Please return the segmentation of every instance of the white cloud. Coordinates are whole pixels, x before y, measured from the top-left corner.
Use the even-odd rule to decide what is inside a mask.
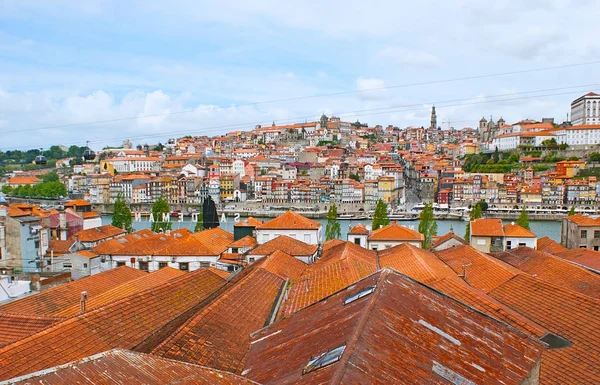
[[[359,77],[356,82],[357,90],[361,92],[358,95],[359,99],[368,100],[377,100],[385,98],[387,94],[387,90],[383,88],[386,86],[384,80],[375,78],[367,78]]]
[[[414,50],[393,46],[388,46],[379,52],[377,56],[380,59],[384,61],[388,61],[394,64],[399,64],[412,66],[435,67],[439,65],[438,58],[432,54],[424,51]]]

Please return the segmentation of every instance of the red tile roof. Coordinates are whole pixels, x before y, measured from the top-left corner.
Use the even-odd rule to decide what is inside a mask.
[[[218,227],[216,228],[204,230],[171,242],[163,248],[155,251],[154,255],[181,256],[185,255],[190,256],[217,256],[224,252],[233,241],[233,235],[230,233]]]
[[[593,384],[600,383],[600,367],[597,363],[600,355],[600,301],[552,284],[525,274],[520,274],[490,292],[491,296],[554,333],[570,341],[573,345],[565,348],[549,350],[544,353],[541,367],[540,384]]]
[[[13,343],[50,327],[55,324],[61,322],[65,319],[60,317],[46,316],[24,315],[0,313],[0,347]]]
[[[48,329],[0,349],[0,380],[4,380],[32,372],[62,364],[115,348],[133,349],[174,319],[204,300],[212,293],[224,284],[224,280],[208,270],[200,269],[177,278],[157,287],[140,292],[132,296],[126,297],[58,324]]]
[[[543,345],[521,333],[394,271],[385,269],[292,316],[253,334],[248,361],[243,375],[260,383],[278,383],[311,384],[323,383],[338,384],[400,383],[415,384],[446,383],[442,375],[457,377],[480,384],[521,383],[534,371],[544,349]],[[339,346],[345,346],[339,361],[308,373],[302,374],[310,360]],[[374,292],[345,305],[346,299],[370,287],[375,287]]]
[[[502,220],[498,219],[488,219],[480,218],[470,222],[471,228],[471,236],[496,237],[501,237],[505,236],[502,224]]]
[[[294,281],[298,280],[300,277],[308,267],[308,265],[292,256],[280,250],[277,250],[268,256],[259,260],[260,267],[282,278]]]
[[[583,268],[575,265],[567,261],[547,253],[526,247],[519,247],[519,248],[499,253],[494,254],[495,257],[515,267],[524,272],[551,283],[592,297],[600,299],[600,275]]]
[[[389,225],[378,229],[374,231],[369,235],[368,240],[371,241],[385,240],[392,241],[423,241],[424,239],[423,234],[400,225],[396,222],[394,222]]]
[[[49,256],[52,250],[53,251],[55,256],[66,254],[70,252],[70,247],[74,245],[74,240],[50,240],[49,243],[49,247],[47,253]]]
[[[436,238],[435,239],[431,246],[431,248],[435,248],[439,246],[452,239],[454,239],[461,243],[466,245],[467,243],[464,239],[457,235],[452,231],[450,231],[444,235]]]
[[[280,292],[285,280],[261,268],[253,268],[251,272],[238,281],[230,285],[229,289],[211,303],[201,310],[175,333],[155,349],[152,353],[158,356],[174,359],[237,373],[241,373],[245,365],[246,358],[250,343],[249,335],[263,326],[270,315],[277,297]]]
[[[506,237],[531,238],[535,238],[538,236],[532,232],[515,223],[511,223],[504,226],[504,232]]]
[[[565,219],[574,223],[581,227],[585,227],[600,226],[600,219],[596,218],[592,218],[586,215],[580,214],[576,214],[566,217]]]
[[[557,255],[555,254],[562,252],[567,251],[568,249],[560,244],[553,240],[548,237],[543,237],[537,240],[537,249],[546,252]]]
[[[316,302],[356,282],[377,270],[376,253],[351,242],[346,242],[329,249],[327,253],[323,253],[322,257],[314,263],[308,266],[304,273],[292,286],[287,299],[282,306],[282,315],[287,316]]]
[[[91,206],[91,203],[87,201],[83,200],[72,200],[64,204],[65,209],[66,208],[69,207],[80,207]]]
[[[369,230],[362,224],[359,223],[352,228],[348,234],[351,235],[367,235],[369,234]]]
[[[88,299],[86,303],[86,311],[90,311],[114,301],[163,284],[186,273],[180,270],[168,267],[165,267],[158,270],[114,287],[110,290],[104,292],[94,296],[88,295]],[[80,314],[80,304],[76,304],[57,313],[58,316],[65,317],[71,317]]]
[[[292,211],[288,211],[278,217],[267,222],[257,226],[256,228],[260,230],[292,229],[309,230],[316,230],[321,226],[320,222],[313,220],[307,218],[303,216]]]
[[[228,246],[230,248],[250,248],[256,246],[257,243],[255,239],[249,235],[246,236],[235,241]]]
[[[450,276],[457,277],[455,273],[452,269],[430,252],[405,243],[379,252],[378,258],[381,268],[390,267],[414,279],[424,283],[429,283]]]
[[[80,242],[95,242],[103,240],[109,238],[113,238],[126,233],[124,230],[110,225],[105,225],[98,227],[80,231],[76,235]]]
[[[114,349],[105,352],[39,372],[26,375],[15,379],[15,384],[23,385],[35,383],[48,385],[79,384],[93,384],[116,385],[126,384],[132,385],[195,384],[228,385],[251,385],[256,383],[233,374],[217,370],[140,353],[119,349]]]
[[[48,289],[39,293],[10,302],[0,306],[0,313],[25,314],[38,316],[42,315],[51,316],[56,315],[62,311],[74,305],[79,305],[82,291],[87,291],[89,298],[95,297],[123,283],[148,275],[144,272],[130,267],[123,266]]]
[[[281,235],[263,244],[259,245],[247,253],[250,255],[269,255],[278,250],[295,257],[302,256],[311,256],[316,253],[318,246],[316,245],[311,245],[285,235]]]
[[[435,253],[440,259],[454,270],[457,275],[461,276],[465,275],[463,278],[468,284],[486,293],[512,278],[519,273],[519,270],[495,258],[480,252],[469,246],[465,245],[439,251]]]
[[[600,252],[588,249],[578,248],[579,249],[568,250],[554,254],[563,259],[588,269],[594,270],[596,272],[600,272]]]

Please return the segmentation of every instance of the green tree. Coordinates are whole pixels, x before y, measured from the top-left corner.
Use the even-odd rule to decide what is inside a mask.
[[[132,214],[125,201],[122,194],[120,193],[117,198],[114,204],[114,208],[112,221],[112,225],[119,228],[122,228],[129,233],[133,232],[132,219]]]
[[[60,180],[56,171],[52,171],[52,172],[42,175],[42,181],[45,182],[54,182]]]
[[[510,163],[515,163],[519,162],[519,155],[515,153],[514,153],[509,156],[508,161]]]
[[[382,227],[384,227],[390,224],[390,222],[387,211],[387,204],[383,200],[379,199],[373,216],[372,230],[376,230]]]
[[[530,230],[530,226],[529,222],[528,213],[524,206],[523,208],[518,219],[516,223],[520,226],[528,230]]]
[[[341,228],[338,219],[337,207],[334,203],[330,208],[327,215],[327,221],[326,228],[325,232],[326,240],[337,239],[341,238]]]
[[[492,160],[493,158],[493,160],[494,165],[496,162],[497,164],[500,159],[500,155],[497,145],[493,154]]]
[[[152,215],[154,219],[154,222],[152,222],[151,230],[155,232],[170,230],[172,229],[172,224],[169,219],[169,221],[163,221],[164,216],[168,217],[170,213],[170,209],[168,204],[165,198],[161,197],[153,204],[152,209]]]
[[[432,241],[433,236],[437,235],[437,222],[434,216],[432,203],[428,203],[420,213],[420,222],[418,228],[419,232],[424,235],[423,248],[428,248]]]
[[[360,182],[360,178],[358,174],[351,174],[350,173],[349,178],[354,180],[358,182]]]
[[[594,162],[600,162],[600,153],[596,152],[594,152],[589,154],[589,159]]]
[[[470,239],[470,222],[475,220],[479,218],[481,218],[482,212],[481,206],[478,201],[478,204],[474,205],[471,210],[470,215],[470,220],[467,224],[466,226],[465,239],[468,243]]]
[[[576,156],[572,156],[567,159],[570,161],[578,161],[579,159],[580,158]]]
[[[204,225],[203,212],[201,209],[200,212],[198,214],[197,221],[195,225],[194,232],[196,232],[204,230]]]
[[[568,216],[571,216],[576,214],[575,210],[575,206],[571,206],[571,207],[568,213]]]

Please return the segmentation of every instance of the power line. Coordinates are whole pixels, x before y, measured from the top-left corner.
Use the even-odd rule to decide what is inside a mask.
[[[593,84],[591,85],[586,85],[566,87],[506,94],[494,95],[487,96],[486,98],[499,98],[492,100],[484,100],[465,103],[455,103],[457,102],[473,100],[475,98],[467,98],[433,102],[420,103],[404,105],[352,111],[336,114],[340,117],[345,116],[352,116],[359,113],[363,116],[372,116],[390,113],[405,112],[427,109],[433,104],[443,108],[483,104],[498,103],[510,101],[530,99],[581,93],[588,89],[588,87],[600,85],[600,84]],[[265,120],[260,122],[249,122],[230,125],[225,125],[206,127],[195,130],[188,130],[164,132],[157,134],[100,139],[93,141],[89,141],[89,143],[104,143],[128,139],[133,140],[157,138],[169,135],[200,133],[206,134],[216,130],[225,129],[231,129],[243,127],[251,127],[265,123]],[[582,90],[526,96],[506,98],[507,96],[511,96],[554,91],[577,88],[586,87]],[[285,122],[296,122],[308,119],[313,119],[314,115],[279,120]],[[12,149],[32,148],[31,146],[12,147]],[[88,142],[74,142],[70,145],[85,144]]]
[[[112,123],[124,121],[150,118],[199,112],[230,109],[235,108],[285,102],[346,95],[385,90],[413,87],[462,81],[521,74],[546,71],[567,68],[600,64],[600,60],[588,62],[577,63],[555,66],[505,72],[448,79],[411,83],[358,90],[344,91],[306,96],[302,96],[264,101],[244,103],[227,106],[218,106],[169,112],[132,117],[128,117],[75,123],[16,130],[2,132],[7,133],[37,131],[90,125],[106,123]]]

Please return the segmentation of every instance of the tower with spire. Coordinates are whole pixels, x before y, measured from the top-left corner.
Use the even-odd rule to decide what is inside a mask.
[[[437,129],[437,117],[435,107],[433,104],[431,111],[430,125],[430,129],[434,130]]]

